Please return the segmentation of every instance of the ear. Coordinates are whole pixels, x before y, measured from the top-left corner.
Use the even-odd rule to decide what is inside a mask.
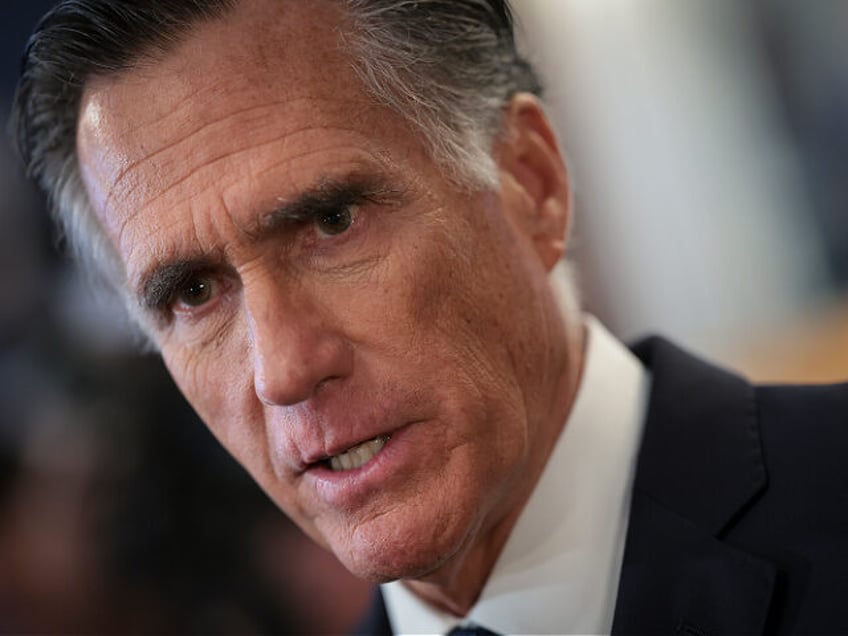
[[[546,269],[550,271],[563,256],[571,217],[572,203],[566,168],[560,153],[554,132],[537,98],[529,93],[519,93],[512,98],[505,109],[504,118],[505,136],[496,144],[496,153],[501,179],[501,199],[505,210],[520,231],[532,240],[534,248]]]

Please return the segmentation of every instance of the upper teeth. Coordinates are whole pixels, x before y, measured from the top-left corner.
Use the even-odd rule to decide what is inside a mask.
[[[335,471],[355,469],[364,465],[369,461],[381,450],[388,440],[387,436],[382,436],[360,444],[343,453],[330,458],[329,462],[331,469]]]

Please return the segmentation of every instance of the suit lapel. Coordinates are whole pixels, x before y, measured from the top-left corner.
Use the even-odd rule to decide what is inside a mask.
[[[749,503],[766,488],[766,477],[759,437],[753,389],[746,381],[692,358],[662,339],[654,338],[636,346],[635,352],[652,372],[651,400],[637,466],[631,513],[613,629],[614,633],[761,633],[767,615],[775,574],[774,566],[721,542],[722,534]]]

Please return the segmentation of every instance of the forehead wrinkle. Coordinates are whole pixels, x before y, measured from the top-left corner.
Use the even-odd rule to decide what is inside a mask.
[[[329,139],[323,145],[307,148],[300,152],[289,155],[255,172],[253,176],[260,177],[277,170],[296,161],[306,159],[313,155],[330,152],[334,155],[348,154],[344,156],[318,162],[321,168],[327,171],[326,167],[330,162],[336,166],[330,170],[340,174],[351,174],[357,172],[364,174],[369,171],[375,171],[372,166],[386,175],[390,172],[386,168],[387,160],[385,154],[379,149],[371,149],[358,146],[351,140]],[[354,133],[357,139],[368,139],[364,135],[353,129],[338,127],[323,126],[320,131],[342,131]],[[307,188],[312,188],[321,180],[334,175],[326,174],[313,179]],[[357,167],[350,170],[341,170],[338,165],[350,164]],[[300,167],[309,169],[309,165]]]
[[[117,237],[117,245],[127,245],[127,262],[131,261],[133,252],[140,247],[150,245],[150,236],[162,235],[162,228],[158,226],[149,227],[145,235],[141,237],[137,235],[131,240],[125,240],[125,234],[134,228],[132,221],[144,213],[144,209],[137,209],[120,219]],[[255,235],[261,232],[262,223],[251,218],[246,224],[240,221],[237,214],[227,202],[224,196],[216,194],[217,203],[214,205],[224,211],[232,227],[236,229],[240,234],[251,239]],[[171,207],[186,205],[188,215],[190,206],[199,197],[195,194],[187,193],[185,196],[170,203]],[[146,207],[154,204],[157,200],[165,197],[178,184],[174,184],[169,189],[158,194],[146,204]],[[319,151],[315,150],[304,153],[281,162],[277,166],[286,164]],[[331,176],[321,175],[309,189],[317,188],[317,184],[334,178]],[[191,225],[195,234],[195,241],[200,242],[196,226],[192,221]],[[219,233],[222,237],[225,233]],[[213,217],[210,221],[215,222]]]
[[[224,151],[196,166],[192,170],[146,200],[145,207],[155,204],[165,197],[176,188],[188,181],[200,170],[211,168],[220,162],[235,159],[245,153],[252,153],[259,149],[267,147],[285,140],[290,140],[296,137],[319,129],[311,125],[306,125],[301,128],[283,133],[259,144],[252,144],[249,138],[244,139],[244,146],[234,150]],[[299,153],[290,155],[279,161],[256,173],[255,176],[259,176],[293,162],[328,150],[339,151],[348,147],[358,151],[362,150],[352,143],[340,145],[338,139],[328,139],[324,145],[310,148]],[[110,189],[103,207],[108,207],[109,202],[118,196],[118,184],[114,183]],[[343,127],[334,127],[322,126],[319,131],[328,131],[353,132],[360,136],[354,129]],[[184,139],[168,146],[175,147],[189,139]],[[178,200],[174,203],[178,203],[194,197],[189,194],[183,199]],[[124,178],[128,177],[129,171],[125,171]],[[135,163],[138,167],[142,160]]]
[[[105,204],[109,204],[122,182],[141,165],[149,163],[171,150],[175,150],[195,137],[208,131],[212,134],[218,126],[225,126],[234,118],[249,114],[255,111],[270,111],[265,117],[256,116],[239,123],[240,126],[246,126],[269,118],[274,111],[274,107],[309,99],[305,97],[247,106],[231,112],[224,116],[202,124],[186,131],[176,139],[172,140],[153,151],[126,163],[112,181],[109,194],[105,200]],[[196,168],[206,167],[230,155],[234,156],[252,148],[250,135],[243,134],[238,137],[243,145],[230,152],[223,150]],[[143,133],[145,127],[155,125],[154,121],[139,124],[133,128],[122,131],[122,137],[133,132]],[[275,142],[289,134],[294,134],[310,127],[305,125],[302,129],[297,129],[279,135],[259,145],[266,145]],[[191,176],[190,172],[171,185],[175,187]],[[177,115],[175,110],[161,117],[159,124],[165,119]],[[251,126],[251,130],[262,130],[261,126]],[[191,108],[188,104],[181,105],[185,109]],[[128,189],[133,190],[132,185]]]
[[[123,235],[133,219],[143,213],[144,209],[153,205],[165,197],[182,183],[189,179],[190,175],[172,184],[165,190],[157,194],[146,202],[144,208],[135,210],[130,213],[120,220],[118,238],[119,244],[123,244]],[[253,176],[259,176],[279,169],[283,166],[316,154],[320,154],[329,149],[336,151],[345,149],[345,146],[339,146],[332,140],[326,147],[311,148],[300,153],[289,156],[258,172]],[[254,220],[249,221],[247,226],[239,221],[223,195],[215,195],[220,207],[225,210],[233,226],[237,228],[243,233],[249,235],[257,231]],[[368,169],[367,165],[373,165],[360,158],[351,158],[344,161],[358,167],[347,173],[358,173],[364,175]],[[182,197],[169,202],[170,207],[180,206],[198,198],[196,193],[187,193]],[[334,178],[333,175],[321,175],[306,189],[314,189],[318,183]],[[380,160],[377,165],[384,181],[389,179]],[[254,150],[252,147],[241,150],[233,156]],[[361,151],[361,149],[351,144],[348,150]],[[225,159],[223,157],[214,161],[211,165]],[[264,145],[274,144],[277,139],[268,142]],[[374,157],[369,153],[368,157]]]
[[[139,89],[152,82],[158,84],[159,80],[153,72],[145,72],[145,66],[139,63],[123,71],[117,75],[96,75],[89,78],[86,82],[82,103],[98,102],[104,94],[109,99],[112,91],[124,88]],[[131,118],[123,117],[118,120],[123,126],[120,131],[123,137],[143,130],[147,127],[153,125],[160,125],[163,120],[179,115],[182,111],[190,108],[191,100],[204,91],[203,85],[195,88],[189,87],[185,94],[173,100],[176,104],[171,107],[165,108],[163,113],[159,114],[148,110],[140,112],[139,117]],[[103,105],[98,105],[101,113],[107,110]]]

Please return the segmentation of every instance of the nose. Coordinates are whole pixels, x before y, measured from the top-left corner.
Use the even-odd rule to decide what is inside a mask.
[[[352,349],[349,343],[336,328],[331,326],[333,321],[326,303],[320,303],[305,290],[284,288],[278,281],[264,279],[244,283],[244,295],[254,373],[254,387],[258,398],[267,405],[287,406],[302,402],[310,398],[318,388],[333,380],[341,380],[349,374],[352,368]]]

